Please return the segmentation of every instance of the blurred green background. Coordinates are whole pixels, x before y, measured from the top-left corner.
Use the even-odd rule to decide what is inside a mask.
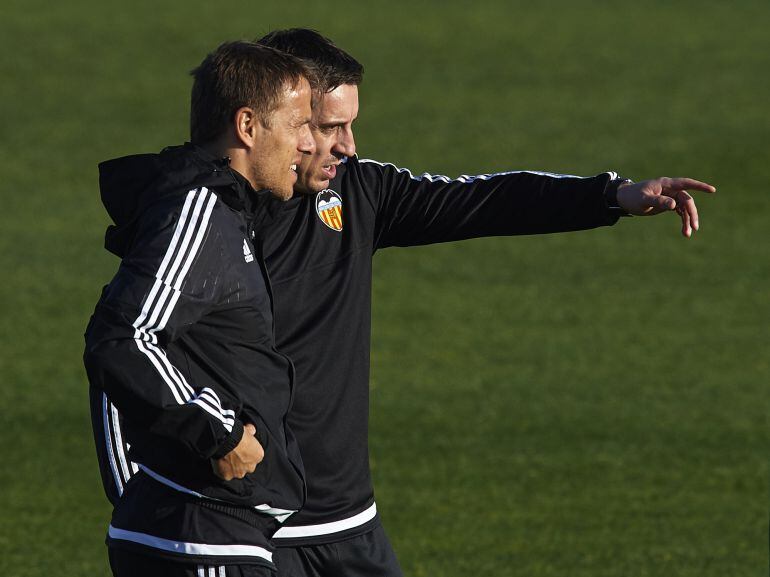
[[[224,39],[257,37],[274,28],[306,25],[320,30],[365,63],[357,136],[358,154],[422,171],[454,175],[520,168],[589,175],[610,169],[635,179],[664,175],[697,177],[719,187],[714,197],[699,196],[702,231],[688,242],[679,236],[676,216],[625,219],[612,229],[542,237],[487,239],[416,249],[390,249],[375,256],[371,450],[378,506],[408,576],[754,576],[768,573],[768,510],[770,258],[767,225],[770,203],[770,3],[765,1],[581,2],[239,2],[54,2],[5,0],[0,7],[0,155],[2,300],[0,366],[0,573],[13,576],[108,575],[103,539],[109,512],[98,478],[87,408],[87,386],[81,362],[82,332],[102,285],[110,279],[117,261],[100,247],[108,220],[98,199],[96,163],[123,154],[153,151],[186,140],[191,68]]]

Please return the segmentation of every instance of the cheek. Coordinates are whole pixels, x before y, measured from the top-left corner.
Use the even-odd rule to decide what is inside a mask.
[[[315,160],[314,156],[308,155],[303,155],[299,166],[303,168],[303,170],[306,170],[312,167],[315,161]]]
[[[326,159],[331,155],[331,151],[334,144],[334,137],[323,137],[316,140],[316,153],[313,155],[319,159]]]

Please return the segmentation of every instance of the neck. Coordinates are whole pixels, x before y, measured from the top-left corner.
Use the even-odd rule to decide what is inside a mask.
[[[255,190],[259,190],[259,187],[253,178],[249,169],[250,166],[248,161],[246,149],[228,141],[223,139],[202,145],[200,147],[218,158],[230,158],[229,167],[241,174],[251,185]]]

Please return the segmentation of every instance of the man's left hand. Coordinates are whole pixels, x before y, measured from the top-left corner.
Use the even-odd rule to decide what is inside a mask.
[[[617,199],[618,205],[632,215],[641,216],[653,215],[668,211],[675,210],[680,216],[682,223],[682,234],[688,238],[699,228],[698,212],[693,198],[687,191],[697,191],[713,193],[717,190],[712,185],[689,178],[674,178],[662,177],[657,179],[624,184],[619,187],[617,193]]]

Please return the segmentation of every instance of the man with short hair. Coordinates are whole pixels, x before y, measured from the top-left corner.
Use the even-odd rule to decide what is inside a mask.
[[[714,192],[712,186],[689,179],[659,179],[633,184],[610,171],[590,178],[532,172],[518,172],[451,178],[426,174],[415,177],[408,170],[357,157],[352,125],[358,114],[358,89],[364,68],[352,57],[315,31],[304,29],[274,31],[258,41],[308,61],[320,72],[311,128],[317,149],[301,161],[294,195],[265,233],[265,257],[275,291],[276,342],[294,361],[299,382],[288,422],[297,436],[306,469],[308,496],[305,506],[274,535],[280,577],[396,577],[402,573],[377,516],[368,463],[368,396],[372,254],[382,247],[419,245],[478,237],[578,230],[614,224],[623,214],[647,215],[677,209],[685,237],[699,228],[696,207],[686,189]]]
[[[252,42],[228,42],[212,52],[192,74],[191,143],[150,154],[123,157],[99,165],[102,199],[115,224],[107,230],[106,247],[122,259],[117,273],[104,290],[87,329],[84,359],[91,385],[92,418],[105,490],[115,506],[107,538],[112,571],[117,577],[275,575],[271,537],[284,519],[303,506],[305,495],[302,466],[296,441],[284,421],[293,395],[294,373],[291,361],[275,348],[270,283],[264,268],[260,235],[293,192],[301,159],[316,150],[309,131],[311,92],[309,68],[293,56]]]

